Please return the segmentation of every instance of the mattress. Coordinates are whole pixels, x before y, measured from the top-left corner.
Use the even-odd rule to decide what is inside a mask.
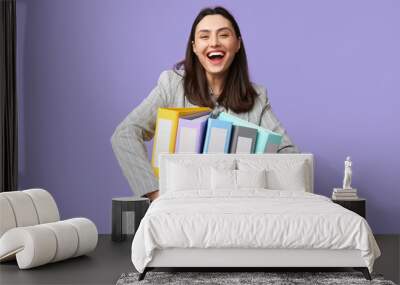
[[[372,271],[374,260],[379,256],[380,252],[369,226],[364,218],[334,203],[326,197],[306,192],[262,189],[242,189],[238,191],[231,191],[227,190],[210,193],[196,191],[172,192],[166,193],[152,203],[136,232],[132,245],[132,261],[136,269],[141,273],[153,257],[156,250],[175,248],[184,249],[241,249],[308,249],[359,250],[367,267]]]

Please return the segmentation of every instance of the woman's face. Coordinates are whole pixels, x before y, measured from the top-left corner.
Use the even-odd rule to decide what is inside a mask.
[[[225,75],[231,64],[234,58],[236,53],[240,48],[240,39],[237,38],[231,23],[227,19],[220,15],[207,15],[197,24],[195,32],[195,38],[193,44],[193,50],[206,72],[208,78],[210,77]]]

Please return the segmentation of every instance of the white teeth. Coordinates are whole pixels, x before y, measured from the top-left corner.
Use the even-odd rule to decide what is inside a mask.
[[[224,56],[224,53],[222,52],[210,52],[208,55],[209,57],[214,56]]]

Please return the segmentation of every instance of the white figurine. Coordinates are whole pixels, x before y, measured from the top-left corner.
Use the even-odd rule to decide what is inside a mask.
[[[345,166],[343,184],[343,189],[345,190],[352,189],[351,185],[352,177],[352,167],[351,169],[352,163],[350,156],[346,157]]]

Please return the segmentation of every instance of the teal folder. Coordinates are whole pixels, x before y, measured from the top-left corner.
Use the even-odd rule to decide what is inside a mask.
[[[271,130],[266,129],[257,125],[229,114],[225,112],[219,113],[218,119],[221,120],[232,123],[233,125],[246,127],[253,128],[257,130],[257,138],[255,150],[255,153],[259,154],[262,153],[276,153],[282,141],[282,135],[271,131]]]

